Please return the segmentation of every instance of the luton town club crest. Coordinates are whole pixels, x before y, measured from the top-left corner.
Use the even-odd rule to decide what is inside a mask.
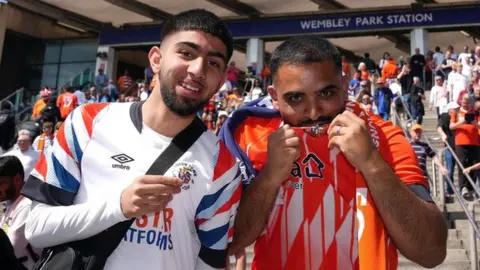
[[[194,179],[197,175],[196,170],[195,170],[193,165],[185,163],[180,163],[175,166],[174,175],[183,181],[182,189],[187,191],[190,187],[190,185],[194,184]]]

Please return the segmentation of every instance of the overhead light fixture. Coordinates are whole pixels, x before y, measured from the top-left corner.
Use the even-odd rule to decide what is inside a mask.
[[[470,34],[465,31],[461,30],[463,31],[460,31],[462,34],[468,37],[470,37]]]
[[[64,22],[58,21],[57,20],[57,24],[64,27],[80,32],[84,33],[86,32],[85,30],[75,26],[69,24]]]

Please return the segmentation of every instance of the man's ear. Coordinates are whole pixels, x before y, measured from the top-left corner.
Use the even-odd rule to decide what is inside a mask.
[[[162,57],[162,54],[160,48],[157,46],[153,46],[150,51],[148,55],[150,65],[154,73],[154,74],[158,74],[160,71],[160,61]]]
[[[268,86],[267,91],[271,97],[272,99],[272,103],[275,109],[279,110],[278,100],[278,96],[276,90],[273,85],[269,85],[271,86]]]

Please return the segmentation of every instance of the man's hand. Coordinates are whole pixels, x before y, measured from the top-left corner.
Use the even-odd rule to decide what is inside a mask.
[[[443,142],[447,142],[447,135],[444,133],[441,134],[441,139]]]
[[[177,178],[173,177],[154,175],[145,175],[137,178],[121,193],[121,209],[126,218],[133,218],[163,210],[169,202],[173,199],[173,195],[179,193],[181,189],[180,188],[183,183],[183,181]]]
[[[294,161],[300,157],[300,138],[296,132],[288,125],[284,125],[268,136],[267,159],[263,170],[268,172],[268,174],[272,176],[272,179],[278,180],[280,185],[290,174]]]
[[[447,174],[448,176],[449,172],[447,168],[443,166],[441,166],[440,169],[442,174],[446,176]]]
[[[329,139],[329,149],[336,147],[342,152],[350,163],[357,168],[361,169],[362,165],[370,161],[376,152],[376,150],[373,144],[367,125],[364,120],[363,120],[351,112],[346,111],[334,118],[327,132]]]
[[[464,174],[469,174],[471,171],[472,170],[471,167],[467,167],[469,168],[465,168],[463,171]]]

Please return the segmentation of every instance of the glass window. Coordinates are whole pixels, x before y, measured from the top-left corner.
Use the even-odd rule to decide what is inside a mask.
[[[76,40],[72,41],[64,41],[61,54],[61,63],[68,62],[95,61],[96,59],[97,48],[98,46],[97,42],[93,40]]]
[[[43,41],[37,40],[30,40],[25,44],[24,45],[24,53],[27,65],[40,65],[44,63],[45,49],[45,44]]]
[[[60,41],[53,41],[47,43],[45,49],[44,63],[58,63],[60,59],[60,55],[61,43]]]
[[[56,86],[56,82],[58,70],[58,64],[49,64],[47,65],[33,65],[28,68],[26,72],[28,79],[27,87],[30,89],[39,89],[45,86],[53,88],[57,87]]]
[[[96,62],[87,62],[85,63],[71,63],[61,64],[60,67],[58,82],[57,86],[58,88],[62,87],[66,85],[75,86],[83,85],[92,82],[92,74],[94,74]]]
[[[41,78],[41,83],[40,88],[46,86],[50,88],[55,88],[56,86],[56,82],[58,70],[58,65],[56,64],[47,64],[39,67],[42,67]]]

